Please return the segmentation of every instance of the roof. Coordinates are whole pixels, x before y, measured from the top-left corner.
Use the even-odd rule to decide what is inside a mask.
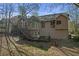
[[[30,21],[34,21],[39,22],[40,21],[39,18],[40,17],[32,16],[31,17],[27,19]]]
[[[40,16],[35,17],[33,16],[29,18],[28,19],[37,18],[32,21],[47,21],[56,20],[56,19],[59,15],[63,15],[69,18],[69,15],[66,13],[59,13],[55,14],[52,14]],[[11,18],[11,22],[15,24],[17,23],[19,19],[18,20],[18,16],[15,16]],[[1,21],[7,22],[5,20],[5,19]],[[17,20],[16,21],[16,19],[17,19]],[[37,19],[39,20],[36,20]],[[28,21],[29,20],[27,20],[27,21]],[[1,23],[1,22],[0,21],[0,23]]]
[[[42,16],[39,16],[39,19],[42,21],[47,21],[56,20],[57,17],[61,15],[63,15],[69,18],[69,15],[66,13],[59,13],[55,14],[51,14]]]

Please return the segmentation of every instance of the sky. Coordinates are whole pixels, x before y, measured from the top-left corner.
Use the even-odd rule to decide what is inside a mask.
[[[65,12],[65,10],[61,10],[61,6],[54,6],[54,9],[53,7],[51,8],[50,4],[42,4],[40,10],[39,11],[39,15],[43,15],[52,14]],[[56,4],[55,3],[55,5],[56,5]]]
[[[51,3],[43,3],[41,4],[40,5],[40,9],[39,7],[38,15],[42,15],[53,14],[58,13],[62,13],[66,12],[67,8],[65,9],[63,9],[62,6],[63,6],[63,3],[58,5],[58,3],[55,4],[55,6],[51,6],[50,7]],[[19,14],[15,12],[14,14],[16,15]],[[61,11],[61,7],[62,9]],[[52,4],[53,4],[53,3],[52,2]],[[52,8],[51,9],[51,7],[52,7]],[[54,8],[53,9],[53,7],[54,7]]]
[[[70,5],[72,4],[64,3],[39,3],[40,7],[38,11],[38,15],[40,16],[41,15],[45,15],[58,13],[67,13],[69,9],[74,9],[75,11],[75,7],[73,6]],[[17,3],[18,4],[15,3],[13,7],[14,7],[15,10],[19,10],[18,9],[17,7],[19,7],[17,5],[19,4]],[[13,15],[14,16],[18,15],[19,14],[18,11],[15,11]],[[74,19],[75,16],[73,11],[69,11],[74,15],[72,19]],[[1,6],[4,5],[0,3],[0,7],[1,9],[2,7]],[[30,15],[30,14],[29,13],[29,15]]]

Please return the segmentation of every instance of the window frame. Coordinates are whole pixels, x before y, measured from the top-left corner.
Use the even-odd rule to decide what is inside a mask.
[[[50,22],[50,24],[52,28],[56,28],[55,27],[56,20],[54,20]]]
[[[57,20],[56,23],[58,25],[62,24],[61,23],[61,20]]]

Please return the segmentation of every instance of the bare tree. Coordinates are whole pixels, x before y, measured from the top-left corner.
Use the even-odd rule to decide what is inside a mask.
[[[5,22],[6,30],[7,33],[10,32],[10,26],[11,28],[10,24],[11,26],[10,20],[13,15],[13,4],[3,4],[2,7],[3,7],[2,10],[4,17],[2,18],[5,18]]]
[[[25,4],[23,3],[23,4],[18,4],[18,11],[19,11],[20,17],[19,18],[21,19],[18,21],[18,25],[21,25],[19,26],[20,27],[20,29],[23,35],[24,35],[24,33],[27,33],[28,35],[31,35],[29,34],[30,32],[28,31],[28,28],[27,28],[28,26],[26,25],[28,21],[28,18],[27,17],[29,13],[30,15],[36,15],[39,9],[39,5],[38,4],[30,4],[28,3],[28,4]],[[27,29],[24,31],[24,29]],[[22,30],[23,30],[23,31]],[[28,37],[29,37],[29,36]]]

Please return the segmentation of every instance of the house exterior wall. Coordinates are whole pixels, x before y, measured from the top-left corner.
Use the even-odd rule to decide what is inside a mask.
[[[55,28],[52,28],[50,22],[49,20],[49,22],[45,22],[45,27],[40,29],[40,36],[49,36],[53,39],[67,39],[68,37],[68,18],[67,18],[64,16],[60,15],[60,17],[59,15],[57,19],[56,17],[56,22],[58,20],[62,21],[60,22],[62,23],[57,25],[55,21]]]
[[[61,15],[56,19],[61,21],[61,24],[60,25],[56,25],[56,28],[54,29],[56,29],[54,33],[56,35],[54,37],[57,39],[68,39],[68,18],[62,15]]]
[[[45,23],[45,27],[43,28],[41,27],[40,30],[40,36],[50,36],[50,32],[51,30],[50,26],[50,22],[43,22]],[[40,22],[40,27],[41,25],[41,24]]]
[[[34,24],[28,22],[27,27],[32,37],[37,37],[39,33],[40,29],[40,23],[38,22],[34,22]]]
[[[53,38],[58,39],[68,39],[68,31],[66,30],[54,30],[56,31],[52,34],[54,35]]]
[[[31,23],[28,22],[27,26],[29,30],[39,30],[40,28],[40,23],[39,22],[35,22],[33,23],[35,24]]]
[[[50,36],[53,40],[54,38],[57,39],[67,39],[68,37],[68,17],[67,17],[63,15],[59,15],[59,16],[55,18],[55,27],[52,27],[51,25],[51,21],[46,21],[36,22],[34,28],[32,24],[32,23],[27,22],[26,24],[29,31],[33,37],[38,36],[36,35],[43,36]],[[44,22],[45,23],[45,27],[43,29],[41,26],[41,22]],[[61,24],[57,24],[57,21],[61,21]],[[54,20],[53,18],[52,21]],[[24,23],[23,21],[22,23]],[[49,19],[48,18],[48,20],[49,20]],[[16,22],[17,24],[17,21]],[[15,23],[15,22],[14,21],[14,23]],[[21,25],[22,25],[22,24],[21,23]]]
[[[61,22],[62,23],[57,25],[57,23],[55,28],[58,29],[68,29],[68,18],[62,15],[61,15],[57,17],[56,20],[60,20]]]

